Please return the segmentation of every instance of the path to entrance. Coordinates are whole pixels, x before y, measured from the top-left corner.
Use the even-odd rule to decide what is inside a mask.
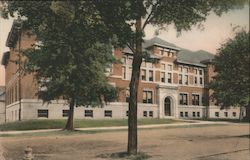
[[[142,130],[138,131],[139,139],[139,150],[151,156],[150,160],[250,160],[249,145],[249,124],[229,124],[225,125],[203,125],[194,127],[166,128],[158,128]],[[109,158],[100,158],[105,154],[117,153],[126,151],[127,143],[127,131],[110,131],[108,132],[98,132],[90,134],[84,134],[64,136],[57,135],[28,137],[17,136],[15,137],[4,137],[0,138],[0,142],[5,150],[5,156],[6,160],[15,160],[23,156],[23,151],[26,146],[31,146],[35,155],[35,160],[109,160]]]

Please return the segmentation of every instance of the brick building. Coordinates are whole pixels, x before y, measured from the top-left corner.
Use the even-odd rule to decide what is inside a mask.
[[[168,42],[156,37],[146,41],[143,45],[144,50],[150,52],[150,58],[154,59],[157,63],[143,62],[141,66],[141,78],[138,93],[138,118],[202,118],[206,117],[215,118],[239,118],[239,108],[232,108],[225,110],[220,110],[220,107],[215,105],[215,101],[210,98],[211,92],[207,87],[207,85],[214,75],[213,68],[211,64],[214,55],[205,51],[200,50],[195,52],[181,48]],[[50,104],[43,104],[42,101],[37,99],[36,92],[40,89],[32,74],[26,75],[21,74],[22,70],[18,65],[24,58],[20,56],[19,51],[31,47],[35,42],[35,36],[25,32],[19,33],[17,21],[14,21],[13,25],[9,34],[6,44],[10,48],[10,52],[5,52],[2,58],[2,65],[4,65],[6,70],[5,83],[6,81],[6,121],[15,121],[19,119],[34,119],[41,118],[58,119],[67,117],[68,107],[63,100],[54,101]],[[123,62],[122,64],[114,64],[107,76],[111,84],[122,89],[119,94],[118,100],[99,108],[93,108],[79,107],[75,109],[75,118],[127,118],[129,90],[129,82],[131,77],[133,54],[129,48],[117,49],[114,52],[115,57]]]

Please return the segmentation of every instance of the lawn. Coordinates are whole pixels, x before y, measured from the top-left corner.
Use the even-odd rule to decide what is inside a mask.
[[[0,125],[0,131],[22,130],[29,130],[48,129],[57,129],[64,128],[65,124],[66,124],[66,120],[25,120],[27,121],[14,122],[3,124]],[[85,119],[81,120],[75,120],[74,122],[75,128],[79,128],[96,127],[102,127],[121,126],[127,126],[127,119],[122,119],[98,120]],[[184,122],[180,120],[166,119],[139,119],[138,121],[138,125],[160,124],[164,124],[177,123]]]

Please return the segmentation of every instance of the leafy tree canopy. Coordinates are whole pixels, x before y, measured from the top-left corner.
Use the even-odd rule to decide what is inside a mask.
[[[210,88],[214,90],[213,96],[217,99],[218,103],[224,107],[235,106],[245,106],[249,105],[249,94],[250,89],[249,72],[250,53],[249,38],[249,32],[243,30],[238,32],[237,32],[234,38],[230,39],[219,48],[214,60],[214,64],[216,75],[214,79],[210,85]]]
[[[41,86],[48,89],[38,92],[39,97],[46,101],[61,98],[69,100],[73,98],[77,106],[82,105],[99,105],[103,100],[110,101],[116,99],[116,89],[107,83],[107,79],[105,74],[106,70],[115,60],[112,54],[112,47],[110,39],[113,38],[108,33],[98,14],[94,9],[92,4],[87,1],[6,1],[2,1],[2,16],[6,18],[10,15],[14,17],[15,13],[25,18],[23,28],[30,31],[35,34],[39,43],[33,48],[29,49],[24,52],[28,59],[26,65],[27,71],[36,73],[36,77]]]

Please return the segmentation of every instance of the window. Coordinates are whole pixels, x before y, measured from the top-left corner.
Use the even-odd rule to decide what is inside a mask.
[[[184,117],[183,112],[180,112],[180,117]]]
[[[187,85],[188,85],[188,75],[185,75],[184,78],[184,84]]]
[[[143,111],[143,117],[147,117],[147,111]]]
[[[168,71],[172,71],[172,65],[168,65],[167,68]]]
[[[130,92],[130,90],[128,88],[126,91],[126,102],[129,102]]]
[[[48,110],[47,109],[43,110],[42,109],[38,109],[38,117],[43,117],[48,118]]]
[[[180,65],[178,69],[180,73],[181,71],[182,73],[183,69]]]
[[[200,77],[200,82],[201,86],[203,83],[203,79],[204,78]]]
[[[64,117],[68,117],[69,115],[69,110],[62,110],[62,116]]]
[[[85,114],[84,112],[85,117],[93,117],[93,110],[85,110]]]
[[[233,112],[233,117],[236,117],[236,112]]]
[[[153,117],[153,111],[149,111],[149,117]]]
[[[197,81],[197,76],[195,76],[194,79],[194,84],[195,84],[199,83]]]
[[[185,112],[185,117],[188,117],[188,112]]]
[[[179,99],[180,99],[179,103],[182,105],[187,105],[188,103],[187,96],[188,95],[184,93],[180,93],[179,97],[180,95]]]
[[[124,65],[122,68],[122,78],[125,79],[126,79],[126,69]]]
[[[167,69],[165,67],[165,64],[161,64],[161,69],[163,70]]]
[[[142,69],[142,75],[141,73],[142,79],[142,80],[146,81],[146,70],[144,69]]]
[[[131,79],[132,71],[132,67],[129,67],[128,70],[126,78],[129,80]]]
[[[153,71],[149,71],[149,81],[153,81]]]
[[[219,112],[215,112],[215,117],[219,117]]]
[[[165,72],[161,72],[161,82],[165,82]]]
[[[152,94],[153,94],[152,91],[143,91],[143,103],[151,103],[152,104],[153,103]]]
[[[112,117],[112,110],[105,110],[104,112],[104,116],[107,117]]]
[[[125,64],[126,64],[126,57],[122,57],[122,63]]]
[[[183,69],[184,73],[188,73],[188,68],[187,67],[183,67],[185,68]]]
[[[198,94],[192,94],[192,105],[200,105],[200,104],[199,101],[200,103],[200,98]]]
[[[147,64],[148,68],[153,68],[153,63],[148,62]]]
[[[224,116],[227,117],[228,117],[228,112],[224,112]]]
[[[199,70],[199,75],[203,75],[203,71],[201,70]]]
[[[170,73],[168,73],[168,83],[172,83],[172,74]]]
[[[146,62],[144,60],[141,65],[142,67],[146,67]]]
[[[200,117],[200,112],[197,112],[197,117]]]
[[[196,112],[193,112],[193,117],[196,117]]]
[[[130,56],[127,60],[127,65],[132,66],[133,58],[131,57]]]
[[[194,69],[194,73],[197,75],[198,74],[198,70],[196,69]]]
[[[182,84],[182,74],[179,74],[179,84]]]

